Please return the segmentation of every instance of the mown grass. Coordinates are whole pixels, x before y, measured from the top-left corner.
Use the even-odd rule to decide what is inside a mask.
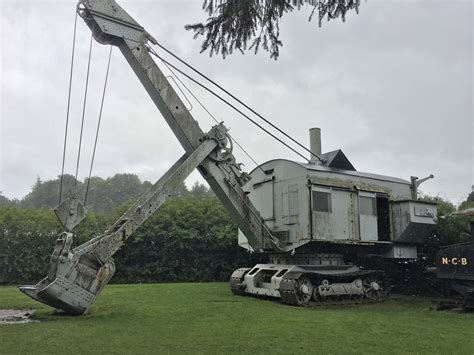
[[[359,305],[308,309],[286,306],[270,300],[233,296],[225,283],[189,284],[110,285],[106,288],[88,316],[74,317],[54,315],[53,309],[30,300],[13,287],[0,287],[0,308],[35,308],[40,323],[9,325],[0,325],[0,354],[44,353],[101,354],[141,354],[148,353],[171,354],[190,353],[213,354],[242,353],[306,353],[329,354],[335,353],[384,354],[412,353],[441,354],[474,354],[474,315],[429,311],[429,300],[418,299],[408,300],[393,300],[378,304]]]

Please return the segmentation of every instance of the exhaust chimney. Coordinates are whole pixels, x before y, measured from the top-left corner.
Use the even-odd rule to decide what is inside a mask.
[[[312,128],[309,130],[310,138],[310,151],[315,154],[317,155],[321,155],[322,154],[321,145],[321,129],[319,128]],[[316,158],[316,157],[311,154],[310,155],[310,164],[315,164],[320,161]]]

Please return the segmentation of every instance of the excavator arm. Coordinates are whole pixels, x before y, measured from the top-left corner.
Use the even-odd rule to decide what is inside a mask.
[[[115,269],[112,257],[116,251],[120,249],[133,232],[171,196],[175,187],[180,183],[196,168],[206,180],[239,228],[245,235],[254,250],[272,249],[281,250],[278,240],[273,235],[241,187],[249,180],[249,176],[241,170],[235,159],[229,146],[230,138],[225,127],[222,123],[213,127],[207,134],[203,132],[151,56],[149,43],[156,44],[156,40],[113,0],[81,0],[77,6],[78,13],[91,30],[94,38],[100,43],[113,45],[118,47],[185,150],[185,154],[174,164],[162,178],[104,233],[71,250],[72,238],[70,231],[81,219],[70,207],[78,203],[70,199],[67,206],[62,210],[66,230],[58,239],[51,258],[47,276],[34,286],[19,286],[20,290],[39,301],[72,314],[83,314],[88,311],[103,288],[113,276]]]

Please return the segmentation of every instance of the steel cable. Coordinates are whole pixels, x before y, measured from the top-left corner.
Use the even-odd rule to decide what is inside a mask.
[[[75,187],[77,186],[77,182],[79,166],[81,152],[82,142],[83,131],[85,115],[86,104],[87,100],[88,84],[89,80],[90,68],[92,49],[93,39],[92,34],[91,32],[89,51],[88,62],[86,78],[85,90],[84,94],[83,107],[82,114],[81,127],[79,140],[79,144],[75,176]]]
[[[152,54],[167,64],[187,78],[195,83],[222,101],[239,113],[244,117],[266,133],[305,160],[309,162],[309,160],[299,152],[282,140],[266,129],[254,120],[240,110],[228,101],[192,77],[163,58],[155,52],[152,48],[148,47],[151,54]]]
[[[236,194],[247,207],[248,205],[248,210],[257,221],[260,221],[262,228],[266,229],[266,230],[270,237],[271,242],[279,249],[281,250],[279,245],[279,241],[275,238],[273,236],[270,230],[265,223],[261,223],[261,216],[255,214],[252,208],[248,204],[246,200],[242,198],[236,190]],[[212,118],[218,125],[219,122],[208,110],[186,85],[182,81],[174,72],[166,61],[162,60],[163,63],[171,73],[178,81],[190,94],[198,103]],[[233,138],[229,135],[242,150],[256,165],[261,171],[265,173],[265,172],[261,167],[242,146]]]
[[[171,68],[167,63],[163,62],[163,63],[172,74],[179,82],[189,93],[196,101],[207,113],[218,125],[220,123],[219,122],[214,116],[206,107],[183,82],[174,72]],[[228,133],[229,136],[236,144],[247,156],[256,166],[258,168],[263,172],[265,172],[264,171],[258,163],[239,143],[236,139],[229,134]]]
[[[101,121],[106,90],[107,85],[110,66],[112,50],[113,46],[110,46],[109,54],[104,84],[102,96],[100,108],[98,122],[97,126],[95,139],[93,151],[87,183],[86,188],[84,202],[84,206],[86,206],[89,188],[92,170],[95,157],[96,150],[98,138],[100,127]]]
[[[68,128],[69,120],[70,106],[72,86],[73,70],[74,65],[75,43],[76,39],[77,19],[77,11],[75,14],[75,18],[73,35],[72,50],[70,70],[69,84],[68,95],[67,106],[66,119],[64,139],[63,147],[62,164],[60,181],[59,200],[59,204],[61,204],[63,184],[64,173],[65,161],[67,142]]]
[[[319,156],[306,147],[275,125],[260,114],[254,110],[223,87],[196,69],[164,46],[157,42],[157,46],[158,46],[183,64],[202,77],[217,87],[236,101],[246,108],[265,122],[273,128],[289,139],[322,162],[325,162]]]

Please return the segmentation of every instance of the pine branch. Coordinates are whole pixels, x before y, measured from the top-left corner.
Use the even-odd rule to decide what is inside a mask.
[[[270,53],[270,57],[276,60],[279,55],[279,50],[283,44],[279,38],[280,34],[279,21],[284,14],[303,8],[311,7],[312,11],[308,19],[310,21],[317,12],[320,26],[325,18],[329,21],[340,17],[344,21],[348,10],[355,10],[357,14],[361,0],[204,0],[203,9],[208,15],[207,23],[198,23],[184,26],[186,30],[194,31],[194,38],[204,37],[201,47],[201,52],[209,51],[210,57],[214,54],[221,54],[224,58],[235,50],[239,50],[242,54],[246,50],[253,50],[256,54],[261,47]]]

